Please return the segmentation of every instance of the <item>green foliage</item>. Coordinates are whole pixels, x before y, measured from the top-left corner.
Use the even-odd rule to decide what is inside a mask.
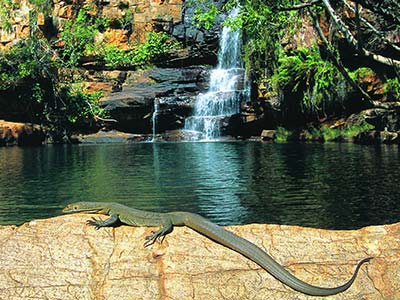
[[[207,30],[211,29],[214,25],[217,17],[219,13],[218,9],[214,3],[209,3],[211,4],[206,5],[206,7],[201,7],[203,8],[197,7],[194,12],[193,21],[195,22],[196,26],[201,27]]]
[[[323,141],[335,141],[339,139],[343,134],[343,130],[339,128],[332,128],[328,126],[324,125],[322,125],[319,131],[321,135]]]
[[[368,131],[373,129],[375,127],[374,126],[366,122],[362,122],[358,124],[352,124],[354,125],[347,126],[341,130],[341,135],[348,139],[353,138],[362,132]]]
[[[127,67],[143,65],[160,58],[172,49],[179,47],[179,44],[171,39],[170,35],[160,32],[147,32],[145,43],[138,43],[134,45],[132,50],[123,50],[114,45],[100,43],[100,44],[95,43],[95,37],[102,27],[109,27],[109,20],[94,17],[88,13],[89,8],[87,7],[78,12],[77,17],[73,20],[66,23],[63,31],[61,37],[65,43],[61,57],[68,67],[77,67],[81,58],[86,54],[94,54],[105,61],[106,66],[111,67]],[[133,20],[132,14],[127,14],[123,20],[120,20],[121,26],[129,26]]]
[[[296,11],[283,11],[278,8],[282,6],[289,6],[299,3],[299,1],[279,0],[280,1],[264,0],[255,0],[257,1],[244,0],[240,1],[241,9],[239,16],[233,20],[227,20],[226,25],[243,28],[243,33],[246,40],[244,44],[244,61],[246,69],[254,75],[252,77],[261,78],[268,69],[272,74],[277,65],[277,59],[282,51],[282,39],[287,32],[296,24],[298,19]],[[236,0],[232,0],[227,2],[226,9],[236,5]]]
[[[53,75],[55,64],[52,57],[52,52],[47,41],[33,37],[23,40],[16,44],[15,46],[8,50],[0,53],[0,88],[5,89],[16,86],[23,81],[30,81],[38,79],[46,79],[50,80]]]
[[[296,52],[289,55],[282,53],[278,61],[278,67],[275,74],[271,78],[272,82],[276,87],[287,91],[296,92],[300,92],[303,96],[300,105],[303,111],[314,111],[324,113],[325,107],[336,101],[342,101],[345,96],[346,86],[338,86],[339,83],[344,83],[344,79],[341,74],[331,62],[323,60],[320,55],[317,46],[309,48],[299,48]]]
[[[84,54],[90,52],[90,50],[94,48],[94,39],[100,28],[107,25],[108,20],[101,18],[97,18],[89,14],[88,12],[90,8],[86,6],[80,9],[76,18],[65,23],[64,28],[60,35],[65,44],[61,56],[67,67],[76,67],[79,63],[79,61]]]
[[[291,133],[290,131],[283,127],[277,127],[276,132],[275,142],[279,143],[283,143],[287,142],[289,137],[290,137]]]
[[[128,51],[121,49],[114,45],[106,45],[101,49],[99,54],[105,62],[108,67],[127,67],[144,65],[156,60],[167,54],[171,50],[180,47],[180,44],[171,39],[171,38],[168,34],[161,32],[148,32],[146,36],[146,41],[143,43],[139,43],[134,46],[133,49]]]
[[[118,21],[120,24],[121,28],[127,30],[133,26],[134,22],[134,17],[132,12],[129,8],[125,8],[127,9],[124,9],[125,14],[123,18],[119,19]]]
[[[349,72],[349,74],[352,79],[358,81],[356,80],[362,79],[369,76],[373,76],[375,74],[373,70],[371,68],[367,67],[361,67],[352,72]]]
[[[375,127],[364,121],[352,124],[348,124],[343,126],[337,127],[330,127],[324,124],[324,125],[316,127],[312,126],[302,132],[301,136],[294,135],[294,133],[283,127],[277,127],[276,132],[275,143],[284,143],[294,137],[299,138],[305,141],[314,142],[318,141],[319,142],[346,141],[350,141],[359,134],[370,130]]]
[[[9,100],[22,102],[27,108],[31,114],[32,121],[42,123],[53,129],[54,132],[60,132],[74,124],[85,119],[92,119],[96,117],[105,117],[105,112],[100,107],[98,103],[101,93],[83,93],[82,85],[67,84],[59,80],[57,71],[60,66],[59,61],[56,57],[47,40],[33,37],[22,40],[9,50],[0,53],[0,88],[4,91],[12,91],[17,96]]]
[[[65,111],[64,117],[65,117],[68,123],[72,124],[89,119],[96,117],[107,117],[105,110],[99,106],[99,99],[103,96],[102,92],[98,92],[84,93],[82,84],[74,84],[64,87],[61,94],[62,94],[65,105],[64,111]]]
[[[45,101],[44,96],[45,98],[45,92],[43,88],[42,88],[38,82],[35,82],[32,87],[32,96],[31,94],[32,101],[39,103],[43,103]]]
[[[385,87],[385,91],[386,93],[390,93],[398,100],[400,100],[400,81],[398,77],[390,79],[387,79]]]
[[[60,36],[64,44],[62,48],[55,48],[53,44],[44,38],[38,37],[33,31],[29,38],[23,39],[8,50],[0,52],[0,90],[14,96],[8,101],[27,107],[33,122],[37,122],[47,126],[59,140],[71,129],[94,120],[102,119],[107,117],[105,110],[99,106],[99,99],[102,93],[85,93],[81,84],[66,81],[73,76],[62,76],[62,70],[66,69],[70,75],[72,69],[78,66],[83,55],[97,55],[106,62],[107,66],[118,67],[129,67],[141,65],[153,62],[165,55],[171,50],[179,46],[167,33],[148,32],[145,43],[133,45],[132,50],[124,51],[114,46],[96,43],[95,38],[98,33],[110,26],[110,20],[96,17],[93,13],[93,9],[89,6],[85,6],[77,12],[76,18],[65,22]],[[13,0],[5,0],[0,2],[0,22],[7,21],[11,18],[11,11],[17,7]],[[29,0],[35,7],[31,13],[31,17],[44,10],[46,5],[51,5],[51,0]],[[120,25],[125,29],[133,24],[133,13],[127,13]]]
[[[136,47],[133,52],[132,61],[136,64],[143,64],[152,60],[159,58],[167,53],[167,52],[180,46],[180,44],[173,41],[168,34],[164,33],[150,32],[146,34],[146,42],[141,44],[136,45]]]
[[[305,135],[305,139],[308,141],[320,141],[323,139],[321,130],[313,126],[309,127],[304,133]]]
[[[297,11],[286,11],[279,9],[282,7],[288,7],[302,2],[298,0],[280,0],[276,1],[270,0],[257,0],[253,1],[247,0],[228,0],[221,10],[215,4],[205,0],[192,0],[187,3],[195,8],[195,14],[193,18],[195,24],[206,29],[210,29],[214,25],[220,10],[229,11],[231,8],[240,6],[240,12],[238,16],[234,18],[228,18],[223,23],[224,26],[229,26],[235,29],[242,28],[245,39],[243,46],[243,58],[246,69],[256,80],[264,75],[266,69],[275,70],[277,63],[277,59],[282,49],[282,38],[291,28],[297,24],[296,20],[298,20]]]
[[[13,13],[14,10],[19,8],[20,4],[16,3],[12,0],[4,0],[0,1],[0,28],[7,32],[11,32],[12,30],[12,26],[11,21]]]
[[[349,141],[359,134],[363,132],[368,131],[374,128],[372,125],[364,121],[359,123],[351,124],[340,127],[335,127],[333,128],[326,125],[322,125],[322,126],[318,128],[314,127],[309,128],[305,133],[306,140],[311,141],[323,141],[327,142],[334,141],[341,141],[339,140]]]

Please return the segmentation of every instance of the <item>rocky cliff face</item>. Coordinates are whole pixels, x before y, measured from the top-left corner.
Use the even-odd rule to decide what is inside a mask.
[[[370,256],[375,258],[363,266],[357,278],[350,289],[339,295],[324,298],[307,296],[292,290],[279,282],[258,266],[242,256],[186,228],[176,228],[164,241],[149,248],[143,248],[143,240],[154,228],[135,228],[126,226],[97,230],[85,224],[90,215],[72,215],[43,220],[35,220],[18,227],[0,225],[0,299],[119,299],[277,299],[336,299],[391,300],[400,298],[399,268],[400,252],[400,224],[368,227],[353,231],[334,231],[305,228],[293,226],[261,225],[232,226],[228,229],[260,246],[295,275],[308,282],[323,286],[335,286],[344,282],[350,277],[357,262],[362,258]]]
[[[147,134],[153,131],[155,107],[159,107],[157,114],[157,132],[181,128],[185,117],[190,114],[195,96],[206,88],[209,66],[216,63],[219,26],[215,26],[209,30],[204,30],[195,26],[192,19],[197,3],[188,4],[180,0],[147,0],[143,1],[129,0],[81,1],[77,0],[61,1],[57,0],[52,2],[52,6],[42,10],[38,15],[31,15],[36,9],[28,0],[19,0],[8,13],[9,23],[7,28],[0,26],[0,50],[9,48],[19,40],[28,36],[32,30],[32,26],[38,26],[45,37],[62,46],[63,42],[59,37],[67,21],[76,18],[79,10],[84,7],[89,7],[89,13],[107,20],[108,28],[97,33],[96,40],[123,49],[131,49],[135,43],[144,42],[147,33],[151,31],[166,32],[182,44],[181,48],[173,51],[165,59],[155,62],[154,66],[143,70],[135,68],[114,69],[90,56],[81,58],[81,65],[78,70],[73,71],[73,77],[79,77],[85,91],[101,91],[105,95],[100,104],[108,111],[111,118],[117,121],[105,124],[107,129],[115,129],[131,133],[142,133]],[[0,106],[6,106],[0,117],[11,120],[22,121],[29,119],[23,107],[14,107],[11,112],[8,99],[13,96],[8,93],[0,96]],[[72,71],[62,70],[69,77]]]

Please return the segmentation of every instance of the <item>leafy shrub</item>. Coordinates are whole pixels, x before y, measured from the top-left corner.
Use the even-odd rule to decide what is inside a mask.
[[[216,19],[219,14],[219,11],[215,5],[215,4],[211,3],[202,8],[198,7],[194,10],[193,22],[194,21],[197,27],[201,27],[207,30],[211,29],[214,25]]]
[[[174,41],[168,34],[161,32],[148,32],[146,35],[146,41],[143,43],[137,43],[132,49],[128,51],[121,49],[114,45],[106,45],[102,47],[99,54],[105,62],[106,66],[113,67],[127,67],[144,65],[156,60],[167,54],[169,51],[180,47],[179,43]]]
[[[400,81],[398,77],[395,78],[387,79],[385,87],[385,92],[388,93],[392,94],[397,100],[400,100]]]
[[[20,4],[16,3],[12,0],[3,0],[1,1],[0,2],[0,28],[7,32],[11,32],[12,30],[12,25],[10,21],[12,18],[13,13],[15,9],[19,8]]]
[[[74,124],[80,121],[91,119],[95,117],[107,117],[105,110],[99,106],[99,100],[102,96],[102,92],[93,92],[89,93],[83,92],[83,87],[80,83],[67,86],[66,85],[62,91],[62,97],[65,103],[65,116],[67,123]]]
[[[55,75],[55,69],[56,63],[52,57],[52,51],[47,41],[33,36],[27,39],[22,40],[13,47],[6,51],[0,52],[0,89],[6,89],[17,85],[24,81],[30,81],[39,79],[44,80],[42,79],[52,80]]]
[[[277,127],[276,132],[275,142],[280,143],[288,142],[287,141],[288,139],[291,134],[291,132],[290,131],[283,127]]]
[[[357,123],[348,125],[340,127],[333,128],[323,125],[319,128],[313,127],[309,128],[305,133],[306,140],[312,140],[310,141],[321,140],[327,142],[331,141],[344,140],[350,140],[362,132],[368,131],[374,128],[372,125],[366,122]]]
[[[25,106],[31,113],[32,121],[39,122],[48,126],[55,133],[63,132],[73,124],[84,119],[92,119],[98,116],[105,117],[105,111],[99,107],[98,100],[101,96],[101,93],[91,93],[87,94],[83,93],[81,86],[63,82],[60,81],[57,70],[60,66],[60,62],[54,54],[47,40],[38,38],[31,36],[31,37],[21,41],[9,50],[0,53],[0,90],[12,92],[14,96],[9,101],[18,101]]]
[[[53,4],[53,1],[51,0],[29,0],[30,3],[36,7],[36,11],[34,12],[42,12],[49,13],[51,12],[51,8]]]
[[[86,6],[80,9],[76,18],[65,23],[63,30],[60,35],[64,42],[64,46],[61,55],[64,62],[68,67],[76,67],[79,63],[79,61],[84,54],[90,52],[89,50],[94,49],[94,43],[95,35],[99,32],[99,28],[102,28],[108,21],[102,18],[97,18],[88,13],[90,7]]]
[[[303,96],[300,102],[294,104],[300,106],[303,112],[313,112],[325,114],[326,109],[337,102],[342,102],[346,95],[346,85],[343,77],[332,63],[321,58],[318,48],[315,46],[310,48],[300,48],[294,53],[290,55],[282,54],[278,61],[278,67],[276,72],[271,79],[276,88],[281,89],[287,92],[296,92]],[[294,105],[291,103],[281,103],[284,105]]]

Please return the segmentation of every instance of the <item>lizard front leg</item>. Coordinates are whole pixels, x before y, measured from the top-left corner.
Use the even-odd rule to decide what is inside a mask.
[[[95,219],[94,216],[91,220],[87,220],[87,224],[95,227],[97,230],[101,228],[102,227],[109,227],[115,225],[119,223],[119,216],[115,214],[116,215],[112,215],[108,218],[104,220]]]

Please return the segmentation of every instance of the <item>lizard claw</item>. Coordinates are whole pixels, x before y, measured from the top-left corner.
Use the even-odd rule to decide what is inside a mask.
[[[99,230],[101,227],[100,223],[98,223],[102,221],[100,220],[95,219],[97,218],[92,217],[92,219],[86,221],[86,224],[90,225],[95,227],[96,230]]]
[[[161,230],[155,231],[150,232],[153,233],[150,235],[145,237],[145,240],[144,247],[147,247],[153,244],[159,239],[161,239],[160,242],[161,243],[163,242],[165,237],[167,233],[168,232],[163,229],[159,229]]]
[[[152,235],[146,236],[145,239],[144,247],[147,247],[155,243],[155,242],[157,238],[158,237],[154,237],[154,233],[153,231]]]

